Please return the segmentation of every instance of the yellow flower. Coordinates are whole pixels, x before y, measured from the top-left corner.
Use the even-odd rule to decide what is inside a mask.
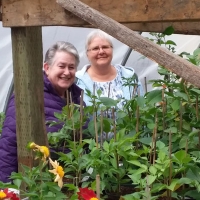
[[[0,199],[4,199],[7,195],[2,191],[0,191]]]
[[[42,160],[46,161],[46,158],[49,157],[49,153],[50,155],[49,150],[46,146],[39,146],[39,150],[43,155],[43,156]]]
[[[33,142],[32,142],[28,145],[30,149],[34,149],[36,146],[37,145]]]
[[[99,200],[95,197],[93,197],[89,200]]]
[[[33,149],[33,151],[36,151],[41,153],[43,155],[38,154],[40,155],[37,155],[35,159],[40,158],[41,158],[42,155],[42,160],[45,162],[50,153],[49,154],[49,149],[45,146],[40,146],[34,143],[35,142],[31,142],[28,144],[28,148]]]
[[[64,175],[64,172],[62,167],[58,165],[60,164],[55,160],[55,162],[52,161],[50,157],[49,160],[54,169],[53,170],[49,170],[49,172],[54,174],[55,176],[56,174],[56,177],[54,181],[54,182],[58,182],[58,185],[61,189],[63,185],[63,181],[62,179]]]

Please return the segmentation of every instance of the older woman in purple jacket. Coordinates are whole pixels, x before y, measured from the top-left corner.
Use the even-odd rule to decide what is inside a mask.
[[[75,74],[77,67],[79,63],[79,55],[75,47],[70,43],[60,41],[62,42],[58,42],[48,49],[45,56],[44,67],[44,91],[45,121],[54,121],[57,119],[54,115],[55,112],[61,112],[63,107],[66,105],[66,90],[70,91],[72,97],[72,101],[76,104],[80,104],[81,89],[74,84]],[[9,177],[11,173],[17,171],[17,153],[16,130],[15,107],[15,98],[13,93],[9,102],[6,113],[6,117],[3,128],[2,132],[2,136],[0,139],[0,181],[5,182],[10,182]],[[61,126],[50,126],[46,125],[47,132],[56,132],[63,127]]]

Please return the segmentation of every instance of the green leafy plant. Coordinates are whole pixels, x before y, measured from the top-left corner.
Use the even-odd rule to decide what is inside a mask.
[[[66,198],[63,193],[71,193],[69,199],[73,200],[77,199],[77,192],[79,187],[83,188],[88,187],[96,191],[98,198],[107,199],[111,197],[115,199],[135,200],[144,199],[151,200],[156,199],[160,200],[165,199],[184,199],[188,198],[199,199],[200,185],[200,152],[199,154],[200,142],[199,99],[200,89],[195,87],[175,74],[169,71],[163,67],[159,66],[158,72],[163,78],[151,81],[155,89],[142,96],[138,93],[130,94],[131,100],[120,99],[115,100],[102,96],[101,92],[94,89],[94,92],[86,91],[91,100],[91,106],[83,107],[72,103],[63,108],[62,112],[55,114],[58,119],[58,122],[51,122],[51,125],[57,125],[59,122],[62,126],[60,132],[49,134],[49,143],[53,148],[62,150],[57,153],[57,157],[65,172],[64,181],[64,190],[61,191],[57,185],[52,181],[53,177],[49,173],[46,165],[40,165],[31,169],[24,166],[24,174],[16,173],[12,175],[14,187],[19,189],[22,182],[27,185],[27,190],[21,193],[33,199],[36,198],[43,199],[52,197],[58,199]],[[152,37],[151,40],[160,45],[175,53],[175,49],[176,43],[165,38],[173,33],[173,27],[169,27],[162,33],[151,33]],[[200,50],[198,49],[191,55],[185,52],[179,55],[198,66]],[[129,86],[130,90],[137,87],[136,77],[125,80],[125,85]],[[123,109],[118,108],[119,101],[123,101]],[[42,183],[39,188],[37,183]]]

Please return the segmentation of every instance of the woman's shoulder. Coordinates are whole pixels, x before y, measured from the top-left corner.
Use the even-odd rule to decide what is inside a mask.
[[[75,75],[76,77],[80,79],[81,78],[86,75],[84,74],[87,74],[87,70],[90,65],[88,64],[84,66],[83,67],[83,68],[77,71]]]
[[[133,76],[135,72],[133,68],[125,66],[123,66],[119,64],[115,64],[114,67],[121,72],[122,76],[126,77]]]

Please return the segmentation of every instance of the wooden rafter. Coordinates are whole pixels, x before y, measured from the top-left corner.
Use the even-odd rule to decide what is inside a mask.
[[[110,18],[104,15],[85,4],[77,0],[57,0],[58,4],[79,17],[88,22],[94,26],[101,29],[122,42],[126,44],[135,50],[147,57],[151,59],[170,70],[184,79],[188,81],[198,87],[200,87],[199,76],[200,78],[200,69],[196,66],[192,64],[184,59],[174,54],[166,49],[159,46],[138,34],[132,31],[126,27]]]
[[[167,1],[163,0],[148,0],[144,1],[138,0],[110,0],[106,1],[98,0],[80,0],[82,2],[106,15],[107,16],[123,24],[133,30],[138,31],[147,31],[162,32],[167,27],[173,25],[176,33],[189,34],[200,34],[200,5],[199,0],[190,1],[186,0],[177,1],[171,0]],[[60,5],[56,4],[56,0],[2,0],[3,8],[3,27],[14,27],[37,26],[72,26],[87,27],[91,25],[69,12],[64,10]]]
[[[2,0],[0,0],[0,21],[2,21]]]

